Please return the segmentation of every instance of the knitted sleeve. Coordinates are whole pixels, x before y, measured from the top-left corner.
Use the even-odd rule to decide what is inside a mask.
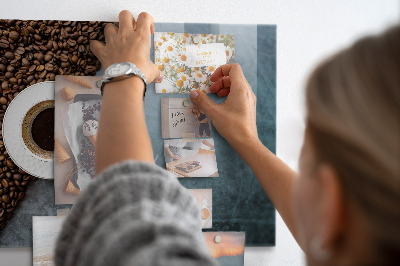
[[[120,265],[161,265],[165,266],[202,265],[216,265],[215,261],[210,257],[201,231],[200,216],[196,201],[187,189],[180,185],[176,178],[168,172],[155,165],[143,162],[133,161],[125,161],[109,167],[98,176],[79,197],[70,214],[66,219],[56,244],[54,259],[57,266]]]

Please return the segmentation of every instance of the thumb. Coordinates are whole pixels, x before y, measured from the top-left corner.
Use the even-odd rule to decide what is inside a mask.
[[[215,103],[204,93],[197,90],[193,90],[190,94],[190,97],[193,103],[201,109],[206,112],[209,117],[212,114],[211,109],[214,107]]]

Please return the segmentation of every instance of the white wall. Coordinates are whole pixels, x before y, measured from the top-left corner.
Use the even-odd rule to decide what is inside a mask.
[[[362,35],[377,32],[392,24],[400,21],[400,2],[396,0],[373,0],[299,1],[272,1],[260,0],[254,1],[246,0],[223,1],[219,0],[173,1],[93,0],[76,0],[60,1],[33,0],[5,1],[1,2],[0,18],[29,19],[100,20],[117,21],[119,10],[128,9],[136,16],[142,11],[148,12],[154,17],[156,22],[193,22],[214,23],[277,24],[277,155],[296,170],[303,134],[304,126],[303,87],[307,75],[318,61],[327,55],[349,44]],[[277,215],[276,248],[246,248],[245,265],[304,265],[303,255],[279,216]],[[31,265],[31,251],[27,249],[1,249],[0,254],[0,265],[17,266]]]

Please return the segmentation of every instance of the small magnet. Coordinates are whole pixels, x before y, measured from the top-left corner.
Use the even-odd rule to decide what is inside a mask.
[[[193,43],[198,44],[200,41],[200,37],[201,36],[197,35],[193,37]]]
[[[217,235],[216,237],[215,235],[214,242],[218,244],[219,243],[220,243],[222,239],[221,240],[221,236]]]
[[[96,80],[96,86],[99,88],[101,88],[102,82],[101,84],[102,80],[98,80],[97,82]]]
[[[186,107],[189,107],[191,103],[191,100],[188,98],[183,101],[183,105]]]

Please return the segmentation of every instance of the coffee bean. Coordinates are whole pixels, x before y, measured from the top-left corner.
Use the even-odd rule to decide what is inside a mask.
[[[16,84],[17,83],[17,79],[14,77],[13,77],[9,79],[9,82],[12,84]]]
[[[75,31],[73,34],[72,33],[70,37],[72,40],[76,40],[79,36],[79,33]]]
[[[50,61],[52,58],[53,57],[49,54],[47,54],[44,56],[44,60],[46,61]]]
[[[67,42],[70,47],[72,47],[76,45],[76,41],[72,39],[69,39]]]
[[[14,56],[15,56],[15,60],[17,60],[17,61],[21,59],[21,55],[17,53],[15,53]]]
[[[17,54],[21,55],[25,53],[25,48],[21,46],[17,48],[16,51]]]
[[[44,71],[39,74],[39,78],[42,79],[46,76],[47,72],[45,69]]]
[[[8,195],[6,194],[4,195],[2,195],[2,196],[3,203],[7,203],[5,204],[9,203],[10,199]]]
[[[3,208],[0,208],[0,218],[3,217],[3,216],[5,212]]]
[[[44,68],[44,65],[39,65],[36,69],[36,71],[40,72],[44,70],[45,66]]]
[[[2,179],[1,183],[2,183],[3,188],[8,188],[8,183],[6,179]]]
[[[21,79],[23,75],[22,72],[18,72],[15,74],[15,78],[18,80],[22,80]]]
[[[10,60],[14,59],[15,58],[14,53],[13,53],[10,51],[6,51],[4,55],[5,57],[6,58]]]
[[[20,201],[24,198],[25,194],[24,192],[20,192],[18,195],[17,200]]]
[[[24,58],[22,60],[22,65],[25,66],[29,66],[29,62],[28,59]]]
[[[0,64],[0,72],[5,72],[6,70],[6,66],[4,64]]]
[[[4,90],[8,89],[8,81],[3,81],[1,86],[2,90]]]
[[[35,76],[32,75],[28,76],[27,80],[26,78],[27,82],[29,82],[33,81],[34,77]],[[34,65],[33,67],[35,67]],[[31,72],[31,71],[30,70],[30,72]]]
[[[13,162],[12,161],[8,159],[7,162],[7,166],[11,168],[13,168],[15,166]]]
[[[22,36],[26,36],[29,35],[29,30],[28,32],[27,28],[21,28],[21,34]]]
[[[8,41],[4,39],[0,39],[0,48],[6,49],[9,48],[9,42]]]
[[[52,64],[51,63],[47,63],[45,66],[45,68],[46,70],[51,72],[52,70],[53,72],[53,68],[54,68]]]
[[[68,61],[68,56],[64,54],[61,54],[60,56],[60,60],[65,62]]]

